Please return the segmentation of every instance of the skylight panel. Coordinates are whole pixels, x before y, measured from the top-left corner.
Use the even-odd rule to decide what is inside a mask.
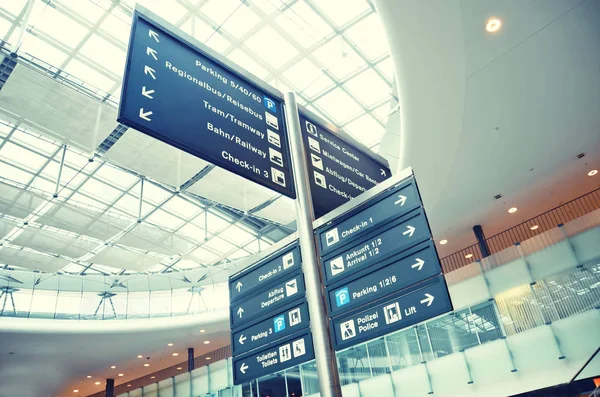
[[[259,56],[274,69],[278,69],[298,54],[298,51],[286,40],[270,26],[266,26],[260,30],[246,41],[245,44],[248,48]]]
[[[278,25],[292,36],[297,41],[306,48],[310,47],[326,37],[333,34],[333,30],[329,24],[319,15],[315,12],[304,2],[296,2],[290,8],[285,8],[283,13],[274,20]]]
[[[345,83],[345,85],[362,103],[368,107],[370,107],[387,98],[389,95],[390,88],[387,84],[376,72],[371,69],[367,69],[367,70],[354,77]]]
[[[137,218],[139,209],[139,198],[134,197],[129,194],[126,194],[117,201],[114,205],[115,208],[122,211],[128,215]],[[147,203],[143,201],[142,214],[143,215],[151,211],[154,207]]]
[[[311,99],[331,88],[336,84],[333,80],[323,73],[320,74],[318,78],[314,80],[300,92],[305,95],[310,99]]]
[[[63,0],[59,0],[61,6],[73,12],[82,18],[93,24],[101,17],[105,10],[93,1],[83,1]]]
[[[57,67],[63,63],[67,58],[67,54],[53,46],[54,45],[45,42],[41,39],[30,34],[27,34],[20,48],[20,51],[27,53],[36,57],[53,66]]]
[[[121,187],[125,189],[129,187],[134,183],[138,182],[140,179],[133,175],[118,169],[105,163],[96,173],[95,175],[97,178]]]
[[[21,13],[24,7],[27,3],[27,0],[10,0],[12,1],[7,1],[3,2],[2,7],[3,10],[7,11],[11,14],[16,17],[17,16]]]
[[[32,187],[36,188],[49,193],[53,193],[55,188],[55,183],[40,177],[36,177],[31,184]]]
[[[79,188],[79,191],[85,193],[90,196],[100,200],[101,202],[108,203],[113,202],[122,192],[94,178],[90,178],[85,182],[83,186]]]
[[[192,252],[190,255],[194,258],[198,259],[202,264],[211,264],[215,262],[215,261],[219,259],[218,255],[205,249],[201,247]]]
[[[285,70],[282,74],[283,77],[288,80],[300,91],[302,91],[318,79],[322,75],[322,71],[309,60],[305,58],[295,63],[291,67]]]
[[[252,58],[240,49],[237,49],[227,56],[229,60],[258,77],[264,79],[269,73],[266,69],[259,64]]]
[[[80,204],[83,204],[88,205],[95,208],[99,210],[104,210],[109,206],[105,203],[103,203],[96,200],[92,197],[89,197],[85,195],[76,192],[70,197],[69,202],[73,203],[71,201],[71,200],[75,201]]]
[[[171,193],[162,188],[159,187],[150,182],[145,182],[144,185],[143,195],[143,199],[155,204],[158,204],[164,201],[167,197],[171,195]],[[139,191],[135,193],[139,195]]]
[[[205,44],[218,53],[222,53],[231,46],[231,42],[224,37],[220,32],[216,32],[208,37],[209,38],[204,41],[204,45]]]
[[[239,39],[243,37],[250,30],[260,22],[261,20],[255,13],[245,6],[240,6],[221,27],[221,29],[226,31]],[[239,4],[239,0],[235,0]]]
[[[235,249],[236,247],[223,239],[217,236],[216,236],[207,241],[203,246],[210,248],[213,250],[222,254],[225,254]]]
[[[366,64],[350,46],[338,36],[337,38],[331,40],[313,52],[313,54],[333,76],[339,79],[343,79],[353,72],[361,68],[366,68]]]
[[[10,142],[6,142],[2,149],[0,151],[0,158],[9,162],[20,165],[20,167],[36,172],[47,162],[47,158],[37,154],[29,150],[25,149]]]
[[[187,220],[189,220],[196,216],[202,209],[198,206],[178,196],[175,196],[172,198],[161,207],[166,210],[170,212],[178,215]]]
[[[0,177],[3,178],[26,185],[32,180],[33,174],[30,173],[17,168],[1,160],[0,161]]]
[[[13,24],[7,20],[0,17],[0,37],[1,39],[5,39],[8,32],[12,26]]]
[[[151,10],[153,12],[165,19],[169,22],[173,24],[177,24],[182,17],[189,11],[178,3],[177,1],[151,0],[136,0],[136,2]]]
[[[241,228],[237,226],[233,225],[228,228],[224,230],[219,234],[222,238],[235,244],[239,246],[243,246],[251,240],[257,237],[256,236]]]
[[[365,114],[365,115],[344,126],[344,130],[350,133],[360,142],[367,146],[371,146],[381,140],[385,132],[384,127],[379,124],[370,114]]]
[[[66,72],[85,83],[91,87],[94,87],[106,92],[112,89],[116,82],[112,79],[100,73],[76,59],[72,59],[63,70]]]
[[[84,266],[75,263],[71,263],[62,269],[61,270],[68,273],[77,273],[81,272],[84,268]]]
[[[243,249],[240,249],[228,255],[228,259],[235,260],[247,257],[251,254]]]
[[[352,42],[357,45],[361,52],[371,61],[376,59],[389,52],[386,36],[381,22],[377,15],[373,13],[362,20],[355,25],[346,30],[344,34],[349,37]]]
[[[394,70],[393,63],[391,59],[391,57],[387,57],[376,65],[377,68],[385,75],[388,80],[388,81],[392,82],[394,79]]]
[[[119,77],[123,74],[126,56],[125,51],[115,46],[96,34],[93,34],[88,40],[81,49],[80,53],[99,65],[105,68]]]
[[[179,229],[177,233],[191,238],[194,242],[198,243],[204,240],[206,235],[210,238],[213,235],[209,232],[208,235],[204,229],[192,223],[188,223]]]
[[[198,17],[190,17],[180,28],[203,43],[214,31],[213,28]]]
[[[122,17],[118,17],[113,13],[108,14],[100,26],[101,30],[122,43],[122,44],[126,44],[130,35],[130,31],[131,27],[130,23],[124,21]]]
[[[322,109],[336,121],[339,123],[359,113],[362,109],[349,95],[339,88],[337,88],[316,101],[315,104]]]
[[[224,23],[232,14],[232,13],[236,13],[240,10],[245,7],[241,1],[237,0],[209,0],[206,4],[202,6],[199,11],[202,15],[203,14],[211,20],[218,26]]]
[[[375,117],[384,123],[386,123],[389,116],[389,113],[391,109],[390,107],[390,103],[386,102],[371,112]]]
[[[172,230],[179,228],[184,221],[183,220],[160,209],[159,209],[152,213],[146,220],[149,222],[167,229]]]
[[[221,230],[229,226],[231,223],[216,215],[215,215],[210,211],[209,210],[207,215],[208,221],[208,230],[212,232],[216,232]],[[204,222],[203,217],[197,217],[195,222],[202,220],[202,222]]]
[[[320,10],[339,28],[345,25],[349,22],[355,19],[360,15],[370,10],[368,3],[364,0],[329,0],[325,1],[314,2]]]
[[[86,28],[52,7],[48,6],[41,15],[35,24],[35,28],[57,40],[71,48],[75,48],[80,42],[87,32]]]
[[[24,144],[25,146],[32,147],[50,156],[57,150],[59,146],[57,144],[47,141],[37,134],[30,133],[22,131],[17,129],[12,136],[12,140],[20,142]]]
[[[176,267],[182,270],[187,270],[197,268],[201,266],[198,262],[192,260],[186,259],[182,259],[177,262]]]

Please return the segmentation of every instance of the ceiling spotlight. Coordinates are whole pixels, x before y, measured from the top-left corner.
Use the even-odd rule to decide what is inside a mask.
[[[200,333],[205,333],[206,331],[207,330],[201,329],[200,328]]]
[[[114,369],[117,367],[114,365],[109,368]]]
[[[127,387],[131,387],[131,384],[127,384]]]
[[[448,243],[448,240],[444,239],[442,240],[440,240],[439,243],[440,245],[444,245]]]
[[[145,363],[144,366],[144,367],[148,367],[151,365],[149,363]]]
[[[151,379],[155,379],[155,376],[151,376]]]
[[[102,383],[98,381],[94,383],[96,384],[94,385],[99,385]]]
[[[207,340],[202,343],[206,344],[209,344],[211,342]]]
[[[124,376],[124,374],[120,373],[117,375],[120,377]]]
[[[78,393],[80,391],[78,389],[74,389],[73,391],[74,393]]]
[[[177,370],[182,370],[182,367],[177,367]]]
[[[517,212],[517,208],[515,207],[513,207],[508,210],[509,213],[513,213]]]
[[[596,176],[594,175],[598,174],[598,170],[594,169],[595,170],[592,170],[588,172],[588,176]]]
[[[173,356],[178,356],[178,353],[174,352],[176,353],[172,353]]]
[[[90,379],[93,377],[90,375],[88,375],[87,378]]]
[[[466,255],[464,255],[466,256],[464,257],[468,259],[473,257],[473,254],[470,253]]]
[[[143,358],[143,356],[142,355],[138,355],[137,358]]]
[[[208,360],[211,360],[211,357],[207,357],[204,359]]]
[[[531,230],[535,230],[539,228],[539,225],[534,225],[530,227]]]
[[[486,26],[486,31],[492,33],[494,33],[501,29],[502,22],[497,18],[493,17],[489,19],[488,20]]]
[[[169,347],[173,346],[173,343],[168,343],[168,345]]]

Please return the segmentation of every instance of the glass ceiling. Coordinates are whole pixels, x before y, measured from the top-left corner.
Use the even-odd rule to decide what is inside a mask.
[[[38,132],[40,128],[2,116],[0,111],[0,197],[0,268],[28,267],[43,271],[91,274],[113,274],[143,272],[165,272],[217,265],[258,252],[293,231],[284,225],[259,219],[211,201],[190,192],[180,192],[159,182],[140,179],[136,169],[124,169],[100,158],[90,163],[90,154]],[[281,91],[295,91],[300,103],[342,129],[367,146],[377,151],[388,115],[393,72],[385,38],[370,0],[141,0],[140,3]],[[0,2],[0,46],[5,54],[17,50],[74,84],[84,87],[115,108],[118,104],[131,18],[135,0],[10,0]],[[44,257],[35,267],[15,263],[14,258],[26,254]],[[56,177],[64,153],[58,199]]]

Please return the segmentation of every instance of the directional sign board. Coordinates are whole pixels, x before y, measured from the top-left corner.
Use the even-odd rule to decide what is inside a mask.
[[[380,262],[390,256],[401,252],[419,243],[430,239],[431,235],[425,214],[422,209],[417,209],[387,226],[385,230],[377,229],[365,236],[366,239],[347,245],[323,258],[324,272],[327,284]]]
[[[314,359],[314,349],[310,332],[304,333],[291,337],[282,342],[276,343],[262,350],[245,355],[233,358],[234,376],[234,384],[238,385],[255,379],[262,376],[281,371],[285,369]]]
[[[387,165],[347,142],[317,122],[301,114],[300,120],[311,184],[312,196],[316,217],[320,217],[369,189],[389,177],[391,173]]]
[[[244,326],[251,320],[267,315],[287,304],[305,296],[305,290],[304,279],[302,273],[298,273],[282,280],[281,281],[258,293],[230,305],[231,326],[234,330],[239,327]]]
[[[261,346],[266,345],[306,328],[309,326],[308,308],[306,303],[295,304],[290,308],[278,312],[264,320],[243,329],[232,334],[233,355],[236,356],[255,349]]]
[[[408,291],[376,304],[366,309],[344,316],[338,317],[332,320],[332,332],[336,351],[407,327],[452,310],[452,307],[447,288],[443,275],[439,275]]]
[[[354,279],[350,278],[344,279],[342,283],[328,289],[328,302],[330,315],[335,316],[376,300],[389,294],[410,286],[423,280],[441,273],[441,267],[432,241],[427,241],[399,255],[370,267],[371,272]]]
[[[371,230],[390,220],[401,216],[422,205],[414,177],[411,176],[386,196],[373,203],[369,203],[350,217],[340,222],[336,222],[335,226],[329,228],[325,228],[318,233],[318,238],[320,245],[320,250],[323,255],[352,240],[360,237]]]
[[[252,267],[250,271],[245,272],[238,276],[229,279],[229,283],[230,301],[233,302],[246,295],[254,290],[292,273],[301,267],[300,251],[298,245],[296,244],[287,249],[267,258],[263,261]]]
[[[119,111],[118,121],[155,138],[289,197],[295,197],[292,180],[291,165],[281,99],[265,91],[231,67],[226,66],[200,44],[183,32],[167,27],[167,23],[158,23],[136,10],[134,15]]]

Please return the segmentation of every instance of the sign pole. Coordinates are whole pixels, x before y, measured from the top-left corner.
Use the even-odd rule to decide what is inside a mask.
[[[314,214],[308,170],[302,136],[298,109],[294,93],[288,92],[285,96],[285,110],[293,170],[293,174],[297,197],[295,201],[298,235],[302,259],[302,264],[306,285],[306,297],[308,304],[315,354],[318,377],[322,397],[341,397],[342,395],[335,353],[330,336],[322,289],[323,284],[320,275],[312,224],[314,220]]]

